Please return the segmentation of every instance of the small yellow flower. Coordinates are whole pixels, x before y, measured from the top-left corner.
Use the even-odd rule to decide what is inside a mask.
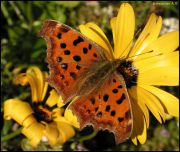
[[[128,88],[133,115],[133,131],[131,137],[134,144],[137,145],[138,140],[141,144],[145,143],[147,136],[147,129],[149,126],[149,109],[156,118],[160,123],[164,122],[167,114],[177,117],[179,116],[179,100],[174,96],[154,86],[177,86],[179,81],[179,51],[175,51],[179,45],[179,31],[174,31],[166,34],[162,36],[158,37],[161,29],[162,23],[162,18],[152,13],[146,25],[139,36],[135,43],[133,42],[135,26],[135,17],[133,9],[129,3],[123,3],[120,8],[117,17],[112,18],[110,22],[113,34],[114,50],[109,41],[104,33],[96,24],[92,23],[88,23],[84,25],[79,26],[81,33],[87,37],[95,42],[103,48],[108,59],[111,60],[122,58],[128,59],[133,61],[133,65],[137,68],[139,72],[136,86]]]
[[[22,133],[28,138],[31,145],[36,147],[43,137],[47,138],[51,146],[58,144],[62,144],[65,142],[75,134],[75,132],[73,128],[70,124],[62,115],[63,111],[61,108],[64,105],[61,97],[56,94],[55,90],[51,90],[48,98],[46,102],[43,101],[47,92],[48,86],[47,82],[44,81],[47,77],[47,72],[41,72],[38,67],[33,66],[27,69],[26,73],[19,74],[16,78],[16,82],[24,86],[25,85],[30,84],[31,90],[32,99],[32,103],[27,102],[16,99],[9,99],[4,102],[4,118],[7,120],[13,119],[18,123],[23,126]]]

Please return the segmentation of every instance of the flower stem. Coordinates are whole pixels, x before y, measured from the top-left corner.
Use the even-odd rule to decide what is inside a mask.
[[[1,138],[1,142],[3,142],[11,139],[15,137],[21,133],[22,129],[22,127],[13,132],[2,137]]]
[[[81,142],[92,139],[93,138],[97,135],[97,133],[99,132],[95,131],[89,135],[85,136],[84,136],[78,140]]]

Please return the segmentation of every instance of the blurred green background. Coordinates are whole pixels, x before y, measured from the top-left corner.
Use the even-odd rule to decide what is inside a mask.
[[[41,27],[44,20],[49,19],[57,20],[70,26],[73,28],[78,29],[78,25],[83,24],[90,21],[94,22],[101,27],[112,42],[112,35],[109,22],[111,17],[116,16],[121,2],[110,2],[104,1],[100,2],[94,1],[78,2],[80,1],[65,2],[61,1],[43,2],[33,1],[35,2],[9,1],[1,1],[1,125],[1,138],[11,133],[20,127],[13,121],[3,121],[3,101],[10,98],[30,99],[31,97],[29,87],[23,87],[15,85],[13,78],[21,70],[25,69],[31,65],[36,65],[43,70],[48,71],[47,64],[45,61],[46,53],[46,42],[41,38],[37,37],[37,34]],[[179,150],[179,120],[174,118],[166,121],[165,124],[161,125],[151,116],[151,124],[148,130],[148,135],[146,144],[137,146],[134,146],[130,140],[120,145],[115,145],[113,135],[105,131],[104,132],[100,131],[97,135],[91,138],[92,128],[88,127],[81,131],[77,131],[76,136],[62,146],[58,146],[51,148],[47,145],[40,145],[36,150],[117,150]],[[143,27],[149,16],[153,11],[164,18],[173,18],[175,21],[173,26],[179,26],[177,20],[179,18],[178,9],[178,4],[176,1],[162,2],[153,2],[149,1],[143,2],[139,1],[135,2],[128,2],[133,6],[136,17],[136,31]],[[23,135],[20,134],[8,140],[1,142],[1,150],[31,150],[31,147],[27,145]],[[178,97],[178,87],[165,87],[163,88]],[[170,25],[165,25],[166,30],[172,26]],[[83,140],[86,135],[90,140]],[[81,142],[78,141],[82,138]]]

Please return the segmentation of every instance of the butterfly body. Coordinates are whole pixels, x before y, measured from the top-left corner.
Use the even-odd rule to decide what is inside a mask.
[[[126,86],[126,82],[130,88],[130,86],[135,85],[130,81],[136,81],[138,71],[133,67],[131,62],[124,59],[112,60],[108,60],[104,52],[104,49],[99,46],[94,42],[66,25],[50,20],[45,22],[42,29],[39,34],[47,40],[47,60],[50,71],[50,76],[47,81],[56,89],[58,93],[62,96],[64,103],[70,102],[74,97],[79,96],[69,106],[73,113],[77,116],[81,129],[88,125],[92,125],[97,130],[101,129],[105,130],[106,129],[114,133],[116,142],[120,143],[130,137],[133,127],[131,106]]]

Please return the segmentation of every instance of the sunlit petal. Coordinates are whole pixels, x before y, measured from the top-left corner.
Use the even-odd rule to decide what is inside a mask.
[[[117,41],[116,38],[116,33],[117,35],[115,28],[116,30],[116,21],[117,17],[113,17],[112,19],[111,17],[110,23],[112,30],[113,38],[114,46],[116,42]]]
[[[133,115],[133,129],[132,133],[131,138],[133,142],[133,143],[137,144],[136,138],[137,136],[137,138],[141,144],[144,144],[146,140],[147,136],[147,129],[143,114],[143,113],[139,107],[136,103],[136,102],[132,100],[131,102]]]
[[[164,106],[163,106],[166,113],[176,117],[180,116],[179,115],[179,99],[171,94],[167,92],[152,86],[144,85],[140,85],[140,86],[153,94],[159,98],[161,102]]]
[[[45,79],[48,77],[48,73],[47,72],[43,72],[43,77],[44,85],[42,95],[40,100],[43,101],[45,96],[47,92],[48,86],[48,84]]]
[[[135,145],[139,144],[137,142],[137,137],[133,135],[133,137],[131,137],[131,139],[134,144]],[[135,134],[135,133],[134,132],[134,134]]]
[[[115,28],[116,41],[114,45],[115,46],[114,50],[115,58],[126,57],[128,55],[129,51],[130,50],[134,35],[135,25],[135,17],[133,9],[128,3],[123,3],[120,7],[117,17],[115,25],[116,25]]]
[[[37,144],[41,141],[43,134],[43,132],[45,128],[41,123],[35,122],[33,123],[29,126],[27,127],[23,127],[22,132],[29,140],[30,144],[33,146],[37,146]]]
[[[171,67],[164,67],[156,68],[143,72],[139,71],[138,82],[138,84],[156,85],[169,86],[175,86],[179,85],[179,67],[173,67],[169,66]]]
[[[149,126],[149,112],[145,104],[146,101],[143,100],[145,99],[141,97],[141,95],[140,93],[137,98],[137,94],[137,88],[138,87],[134,86],[130,88],[129,87],[128,91],[130,98],[130,102],[132,99],[135,103],[136,101],[136,103],[142,111],[146,121],[146,125],[148,129]]]
[[[113,58],[112,52],[113,52],[111,47],[109,41],[106,40],[108,39],[104,37],[104,33],[103,36],[100,31],[100,33],[98,32],[99,28],[97,29],[93,28],[93,29],[89,27],[86,25],[80,25],[79,27],[82,34],[83,34],[90,39],[95,42],[100,46],[106,50],[103,50],[106,56],[109,60],[112,60]]]
[[[56,123],[52,123],[48,124],[44,122],[43,124],[45,124],[45,128],[43,134],[47,137],[48,141],[52,147],[53,146],[56,145],[58,143],[58,139],[60,135],[58,130],[57,127]]]
[[[97,32],[95,33],[100,33],[98,34],[102,35],[103,39],[107,40],[106,41],[107,44],[108,42],[108,48],[111,50],[113,50],[108,39],[104,33],[99,26],[98,26],[94,23],[90,22],[86,24],[86,26],[95,31]]]
[[[27,103],[17,99],[9,99],[4,102],[4,119],[8,120],[12,119],[16,121],[21,125],[23,125],[23,124],[28,117],[34,113],[30,105]],[[27,124],[28,121],[30,123],[34,120],[32,119],[34,118],[30,119],[26,122],[26,126],[30,124]]]
[[[141,93],[141,98],[142,96],[143,100],[145,100],[145,103],[148,108],[160,123],[162,122],[161,118],[162,118],[164,122],[165,120],[165,112],[163,106],[158,98],[149,92],[142,88],[143,87],[138,86],[137,88],[139,92],[140,95]]]
[[[35,90],[39,93],[37,93],[38,97],[38,101],[42,101],[44,99],[42,99],[44,88],[45,83],[48,83],[44,81],[46,80],[45,79],[43,73],[44,72],[40,72],[42,71],[38,68],[39,67],[33,66],[29,68],[28,67],[27,73],[26,71],[27,75],[31,75],[35,82],[37,87],[37,90]]]
[[[136,52],[140,47],[142,44],[142,43],[150,32],[151,32],[152,28],[155,26],[157,17],[154,13],[152,13],[147,23],[139,36],[134,45],[132,50],[131,51],[130,56],[134,56]]]
[[[75,135],[75,132],[72,126],[66,123],[61,122],[57,122],[57,128],[59,131],[61,135],[60,139],[62,136],[62,143],[66,142],[66,141]]]
[[[154,41],[157,39],[161,29],[162,25],[162,19],[159,15],[159,17],[155,17],[157,18],[156,20],[156,24],[151,27],[152,28],[148,30],[150,31],[146,33],[145,31],[145,34],[147,35],[142,35],[141,40],[140,40],[136,42],[138,44],[135,44],[129,56],[134,56],[133,60],[134,59],[137,59],[140,55],[139,54],[145,51],[142,51],[147,47]],[[152,16],[154,16],[153,14]],[[138,54],[139,56],[137,56]]]
[[[154,68],[165,67],[178,67],[179,65],[179,51],[174,51],[176,52],[167,53],[169,54],[164,54],[152,57],[153,58],[148,58],[146,59],[133,62],[133,65],[141,72],[139,73],[144,72],[150,70]]]
[[[62,109],[58,107],[58,108],[53,109],[52,111],[53,113],[52,118],[53,116],[53,121],[56,121],[67,122],[67,121],[62,115],[64,111],[64,109]]]
[[[67,108],[66,108],[64,116],[67,121],[71,123],[74,127],[79,128],[80,128],[80,125],[78,121],[76,116],[74,115],[73,114],[71,110]]]
[[[50,95],[47,100],[46,103],[47,105],[51,107],[57,104],[59,108],[60,107],[64,106],[64,104],[61,96],[58,95],[54,89],[50,91]]]
[[[69,108],[74,101],[77,101],[75,100],[79,97],[77,95],[71,102],[66,109],[64,113],[64,116],[67,121],[75,127],[78,128],[80,128],[80,125],[76,116],[76,114],[75,116],[70,108]]]
[[[30,84],[31,90],[32,101],[38,101],[38,95],[36,82],[34,81],[34,77],[30,74],[22,73],[18,75],[17,75],[15,79],[16,79],[16,83],[19,84],[24,85],[22,86],[29,84]]]

